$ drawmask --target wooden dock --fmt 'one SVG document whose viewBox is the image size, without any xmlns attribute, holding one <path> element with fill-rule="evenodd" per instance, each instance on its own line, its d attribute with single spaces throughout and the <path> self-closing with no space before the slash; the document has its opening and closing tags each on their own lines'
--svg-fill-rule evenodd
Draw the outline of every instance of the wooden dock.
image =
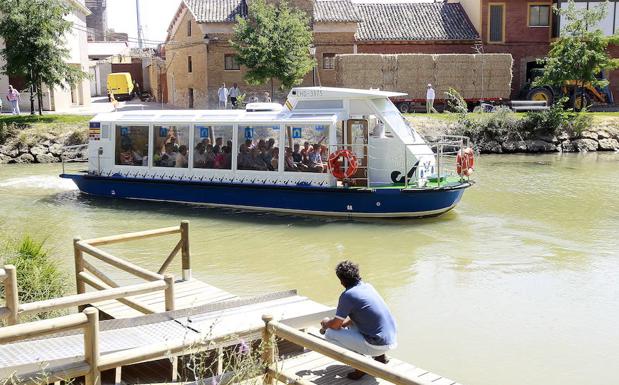
<svg viewBox="0 0 619 385">
<path fill-rule="evenodd" d="M 0 308 L 0 317 L 13 326 L 0 328 L 0 380 L 13 384 L 44 384 L 82 378 L 85 385 L 120 384 L 157 382 L 179 383 L 179 360 L 199 352 L 216 352 L 218 383 L 223 383 L 225 355 L 222 351 L 243 341 L 261 341 L 264 376 L 260 381 L 267 385 L 273 385 L 277 382 L 300 385 L 336 385 L 390 383 L 398 385 L 456 385 L 456 382 L 404 362 L 393 359 L 386 365 L 329 343 L 316 332 L 304 332 L 319 324 L 320 319 L 334 314 L 334 309 L 311 300 L 292 291 L 242 298 L 192 278 L 187 221 L 180 226 L 88 240 L 75 239 L 74 248 L 77 294 L 39 302 L 19 304 L 15 268 L 9 265 L 0 270 L 0 283 L 4 283 L 6 306 Z M 102 250 L 99 246 L 180 233 L 180 239 L 157 272 L 152 272 Z M 21 315 L 88 306 L 83 312 L 47 320 L 18 324 Z M 146 282 L 122 287 L 99 269 L 101 262 L 117 268 Z M 182 255 L 182 279 L 176 279 L 166 271 L 180 251 Z M 353 367 L 369 373 L 360 381 L 348 380 L 345 375 Z M 287 345 L 295 347 L 292 355 L 280 356 L 275 347 Z"/>
</svg>

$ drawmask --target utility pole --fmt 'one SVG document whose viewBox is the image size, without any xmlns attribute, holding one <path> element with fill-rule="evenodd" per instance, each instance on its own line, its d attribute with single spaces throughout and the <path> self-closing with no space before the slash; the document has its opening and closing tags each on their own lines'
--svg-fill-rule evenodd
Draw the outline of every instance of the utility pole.
<svg viewBox="0 0 619 385">
<path fill-rule="evenodd" d="M 139 48 L 144 48 L 143 39 L 143 31 L 141 23 L 140 10 L 140 0 L 136 0 L 136 7 L 137 23 L 138 43 Z"/>
</svg>

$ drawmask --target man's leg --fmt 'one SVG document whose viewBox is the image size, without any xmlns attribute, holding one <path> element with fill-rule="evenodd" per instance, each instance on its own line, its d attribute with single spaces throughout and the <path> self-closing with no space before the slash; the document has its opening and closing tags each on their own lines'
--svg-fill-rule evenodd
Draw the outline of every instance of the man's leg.
<svg viewBox="0 0 619 385">
<path fill-rule="evenodd" d="M 364 338 L 355 326 L 351 324 L 351 327 L 336 330 L 334 329 L 327 329 L 325 333 L 325 337 L 328 341 L 352 351 L 364 355 L 371 356 L 376 360 L 382 363 L 388 363 L 388 360 L 385 354 L 385 351 L 373 349 L 366 342 Z M 357 380 L 363 377 L 365 373 L 357 369 L 347 374 L 348 379 Z"/>
</svg>

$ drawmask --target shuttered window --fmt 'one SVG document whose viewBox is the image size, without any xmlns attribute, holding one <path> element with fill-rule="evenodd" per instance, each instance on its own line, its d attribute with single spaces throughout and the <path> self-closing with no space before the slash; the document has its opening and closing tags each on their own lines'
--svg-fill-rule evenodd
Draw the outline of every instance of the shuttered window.
<svg viewBox="0 0 619 385">
<path fill-rule="evenodd" d="M 529 27 L 548 27 L 550 24 L 550 5 L 529 5 Z"/>
<path fill-rule="evenodd" d="M 489 4 L 489 42 L 504 42 L 504 22 L 505 8 L 504 4 Z"/>
</svg>

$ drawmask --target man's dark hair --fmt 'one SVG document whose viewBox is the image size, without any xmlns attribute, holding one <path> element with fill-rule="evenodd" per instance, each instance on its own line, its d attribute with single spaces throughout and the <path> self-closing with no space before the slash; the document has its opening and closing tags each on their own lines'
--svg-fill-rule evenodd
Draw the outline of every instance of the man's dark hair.
<svg viewBox="0 0 619 385">
<path fill-rule="evenodd" d="M 337 265 L 335 270 L 337 276 L 340 280 L 343 286 L 347 288 L 352 287 L 356 285 L 361 281 L 361 277 L 359 273 L 359 269 L 358 265 L 348 260 L 346 260 L 341 262 Z"/>
</svg>

